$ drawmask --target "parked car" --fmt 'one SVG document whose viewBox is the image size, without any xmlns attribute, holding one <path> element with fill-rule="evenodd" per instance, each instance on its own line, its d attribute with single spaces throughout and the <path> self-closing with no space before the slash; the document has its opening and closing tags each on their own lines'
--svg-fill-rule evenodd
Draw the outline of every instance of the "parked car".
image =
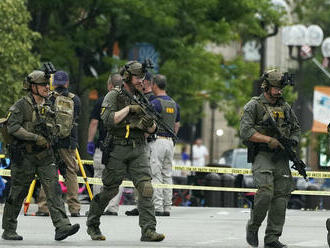
<svg viewBox="0 0 330 248">
<path fill-rule="evenodd" d="M 220 157 L 218 163 L 220 164 L 224 164 L 229 165 L 233 168 L 238 168 L 251 169 L 252 165 L 252 164 L 247 162 L 247 149 L 245 148 L 239 148 L 235 149 L 231 149 L 224 152 Z"/>
</svg>

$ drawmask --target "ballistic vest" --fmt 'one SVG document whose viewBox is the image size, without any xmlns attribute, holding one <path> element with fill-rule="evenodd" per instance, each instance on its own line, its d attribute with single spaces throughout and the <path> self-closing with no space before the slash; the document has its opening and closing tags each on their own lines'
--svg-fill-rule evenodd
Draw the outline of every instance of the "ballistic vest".
<svg viewBox="0 0 330 248">
<path fill-rule="evenodd" d="M 144 131 L 137 128 L 131 128 L 131 124 L 137 122 L 141 119 L 143 114 L 139 115 L 135 113 L 129 113 L 121 122 L 114 127 L 107 131 L 112 134 L 112 135 L 118 139 L 122 139 L 125 140 L 130 139 L 134 139 L 145 140 Z M 135 102 L 128 97 L 122 93 L 122 89 L 117 87 L 111 90 L 118 92 L 117 97 L 117 107 L 118 111 L 129 105 L 137 104 Z M 136 97 L 138 96 L 133 96 Z"/>
<path fill-rule="evenodd" d="M 157 97 L 157 100 L 159 100 L 162 108 L 162 110 L 160 114 L 162 118 L 162 121 L 169 127 L 170 127 L 173 132 L 174 132 L 174 129 L 177 112 L 176 104 L 174 100 L 172 99 L 166 100 L 159 97 Z M 159 126 L 159 128 L 157 132 L 157 135 L 163 135 L 170 136 L 170 134 L 161 126 Z"/>
<path fill-rule="evenodd" d="M 267 121 L 269 118 L 269 114 L 271 114 L 276 123 L 277 126 L 280 131 L 284 137 L 289 138 L 290 136 L 290 131 L 293 123 L 290 123 L 290 107 L 286 102 L 282 101 L 274 106 L 261 102 L 261 101 L 260 97 L 253 97 L 252 99 L 256 100 L 258 103 L 262 108 L 260 108 L 263 112 L 261 116 L 262 116 L 262 118 L 257 120 L 256 123 L 255 129 L 262 134 L 273 137 L 278 138 L 278 136 L 276 133 Z"/>
</svg>

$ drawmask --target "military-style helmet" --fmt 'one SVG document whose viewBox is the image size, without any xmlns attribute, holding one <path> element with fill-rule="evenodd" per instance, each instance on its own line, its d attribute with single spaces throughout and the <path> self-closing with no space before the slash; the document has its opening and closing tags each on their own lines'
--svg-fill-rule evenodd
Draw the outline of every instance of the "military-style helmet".
<svg viewBox="0 0 330 248">
<path fill-rule="evenodd" d="M 142 64 L 137 61 L 130 61 L 122 67 L 120 71 L 122 78 L 125 82 L 129 82 L 131 80 L 131 76 L 136 76 L 140 78 L 144 78 L 145 77 L 146 69 Z"/>
<path fill-rule="evenodd" d="M 45 78 L 45 73 L 43 71 L 37 70 L 35 70 L 31 73 L 24 79 L 23 84 L 23 88 L 27 90 L 31 88 L 31 84 L 39 84 L 47 82 L 49 82 L 49 79 Z"/>
<path fill-rule="evenodd" d="M 269 70 L 264 73 L 261 79 L 262 79 L 262 83 L 261 88 L 265 89 L 267 90 L 270 86 L 282 88 L 284 87 L 282 80 L 282 74 L 279 70 L 275 69 L 271 69 L 273 70 Z"/>
</svg>

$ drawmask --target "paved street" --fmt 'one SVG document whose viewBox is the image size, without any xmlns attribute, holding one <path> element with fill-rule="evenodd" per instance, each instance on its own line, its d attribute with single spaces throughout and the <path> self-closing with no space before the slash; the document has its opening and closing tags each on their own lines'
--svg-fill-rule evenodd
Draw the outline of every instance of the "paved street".
<svg viewBox="0 0 330 248">
<path fill-rule="evenodd" d="M 19 222 L 18 233 L 24 236 L 24 241 L 8 241 L 0 240 L 0 247 L 56 247 L 60 246 L 67 247 L 119 247 L 123 248 L 144 247 L 170 248 L 174 247 L 187 248 L 201 247 L 211 248 L 242 248 L 249 247 L 245 241 L 245 225 L 249 215 L 249 209 L 231 208 L 210 208 L 188 207 L 174 207 L 170 217 L 157 217 L 158 224 L 157 230 L 166 234 L 166 239 L 160 243 L 145 243 L 139 241 L 140 235 L 140 230 L 138 227 L 138 218 L 125 216 L 124 211 L 134 208 L 131 206 L 121 206 L 119 216 L 104 216 L 101 220 L 101 229 L 103 233 L 107 237 L 107 241 L 91 241 L 86 232 L 86 217 L 75 218 L 71 218 L 72 223 L 80 223 L 81 227 L 80 231 L 75 235 L 60 242 L 54 241 L 54 230 L 50 218 L 46 217 L 36 217 L 20 215 Z M 320 248 L 327 247 L 325 222 L 327 217 L 330 217 L 330 211 L 310 211 L 288 210 L 287 218 L 283 235 L 281 240 L 289 245 L 290 248 L 309 248 L 314 247 Z M 263 241 L 264 225 L 259 232 L 260 247 L 263 247 Z M 34 204 L 30 206 L 29 213 L 35 212 L 37 207 Z M 88 205 L 83 205 L 82 214 L 88 209 Z M 2 217 L 3 205 L 0 205 L 0 214 Z"/>
</svg>

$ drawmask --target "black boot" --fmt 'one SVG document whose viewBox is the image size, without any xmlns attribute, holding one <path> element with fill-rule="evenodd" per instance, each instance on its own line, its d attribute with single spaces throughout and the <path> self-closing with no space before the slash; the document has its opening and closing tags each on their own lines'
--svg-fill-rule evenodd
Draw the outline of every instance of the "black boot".
<svg viewBox="0 0 330 248">
<path fill-rule="evenodd" d="M 248 230 L 248 224 L 246 227 L 246 239 L 247 243 L 253 247 L 258 247 L 259 242 L 258 241 L 258 231 L 252 231 Z"/>
<path fill-rule="evenodd" d="M 7 240 L 23 240 L 23 237 L 19 235 L 14 231 L 12 231 L 4 230 L 3 234 L 2 235 L 2 239 Z"/>
<path fill-rule="evenodd" d="M 281 242 L 277 240 L 275 241 L 274 241 L 270 243 L 265 244 L 265 246 L 263 247 L 268 248 L 287 248 L 287 246 L 281 243 Z"/>
<path fill-rule="evenodd" d="M 138 216 L 139 214 L 139 212 L 137 208 L 132 209 L 131 211 L 127 211 L 126 210 L 125 215 L 130 216 Z"/>
<path fill-rule="evenodd" d="M 330 218 L 328 218 L 326 222 L 326 227 L 328 231 L 327 237 L 327 241 L 330 248 Z"/>
<path fill-rule="evenodd" d="M 73 235 L 74 234 L 79 231 L 80 226 L 79 224 L 75 224 L 73 225 L 69 225 L 64 227 L 57 230 L 56 229 L 55 236 L 55 240 L 59 241 L 63 240 L 69 236 Z"/>
</svg>

